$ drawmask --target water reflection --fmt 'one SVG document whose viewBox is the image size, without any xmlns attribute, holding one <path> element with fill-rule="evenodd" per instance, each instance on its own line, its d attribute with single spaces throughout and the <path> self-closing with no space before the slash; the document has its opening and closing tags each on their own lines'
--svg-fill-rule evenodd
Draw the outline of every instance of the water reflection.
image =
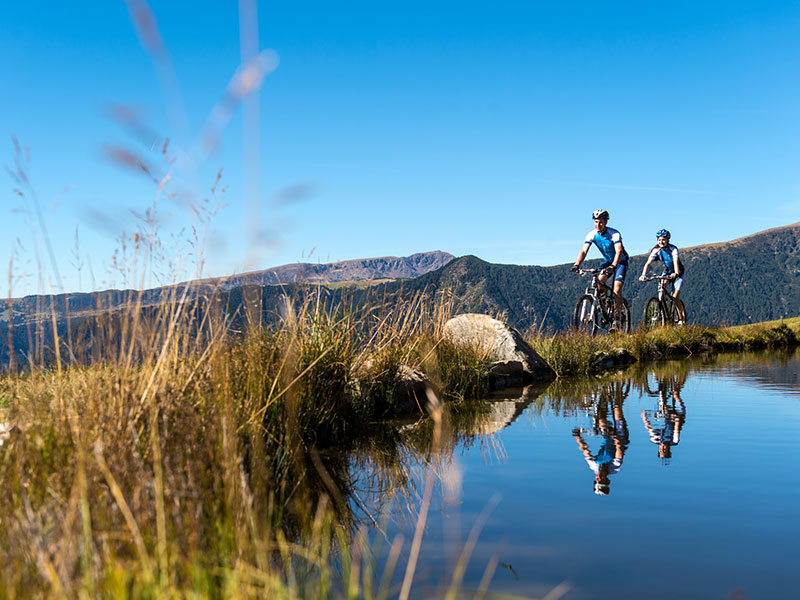
<svg viewBox="0 0 800 600">
<path fill-rule="evenodd" d="M 375 498 L 372 509 L 385 509 L 387 499 L 397 493 L 404 496 L 408 507 L 419 497 L 418 473 L 432 466 L 439 469 L 448 468 L 455 455 L 467 453 L 476 445 L 485 461 L 504 461 L 508 459 L 501 433 L 517 423 L 523 414 L 532 419 L 556 416 L 573 419 L 572 435 L 590 470 L 595 474 L 591 488 L 597 495 L 609 495 L 613 477 L 620 472 L 631 445 L 652 444 L 663 465 L 669 465 L 681 440 L 687 418 L 687 404 L 683 393 L 690 373 L 711 370 L 765 387 L 800 394 L 800 353 L 792 351 L 787 353 L 751 353 L 717 356 L 702 356 L 689 360 L 672 361 L 636 366 L 626 371 L 597 378 L 590 377 L 555 381 L 547 386 L 502 391 L 483 400 L 445 405 L 441 436 L 436 447 L 432 448 L 433 424 L 425 418 L 409 423 L 386 423 L 373 431 L 350 451 L 351 478 L 359 498 Z M 627 411 L 638 412 L 645 436 L 632 442 L 625 404 L 632 390 L 636 390 L 635 406 Z"/>
<path fill-rule="evenodd" d="M 800 456 L 795 436 L 800 430 L 800 353 L 730 355 L 635 366 L 627 371 L 590 378 L 554 382 L 547 387 L 515 390 L 480 401 L 446 404 L 439 444 L 434 443 L 433 425 L 427 418 L 413 423 L 385 424 L 385 429 L 350 450 L 353 492 L 345 497 L 358 500 L 357 514 L 367 524 L 376 522 L 383 510 L 391 523 L 378 534 L 391 541 L 398 532 L 410 543 L 426 477 L 435 472 L 440 492 L 433 499 L 421 554 L 420 580 L 434 586 L 448 581 L 466 546 L 463 540 L 470 524 L 477 522 L 496 494 L 501 498 L 497 510 L 485 521 L 463 582 L 478 589 L 489 561 L 499 566 L 492 586 L 510 594 L 541 597 L 568 579 L 573 589 L 564 598 L 666 597 L 727 597 L 731 590 L 744 587 L 752 597 L 791 597 L 788 572 L 800 533 L 796 510 L 800 481 L 793 473 Z M 668 513 L 670 526 L 659 532 L 660 554 L 670 556 L 680 565 L 681 579 L 668 589 L 652 589 L 652 572 L 656 566 L 648 524 Z M 586 535 L 600 522 L 614 523 L 615 564 L 606 564 L 608 537 Z M 616 582 L 613 590 L 600 589 L 591 575 L 599 570 Z M 687 412 L 691 411 L 691 429 L 686 430 Z"/>
<path fill-rule="evenodd" d="M 662 463 L 666 465 L 672 457 L 672 447 L 679 445 L 681 432 L 686 420 L 686 407 L 681 395 L 681 391 L 686 379 L 686 373 L 677 373 L 671 376 L 657 378 L 657 392 L 647 394 L 658 399 L 657 409 L 642 409 L 641 414 L 643 423 L 649 435 L 650 442 L 658 446 L 658 457 L 662 459 Z"/>
<path fill-rule="evenodd" d="M 625 452 L 630 442 L 627 422 L 623 410 L 623 404 L 630 390 L 630 382 L 614 381 L 601 387 L 591 396 L 591 400 L 587 407 L 588 413 L 593 416 L 591 429 L 575 428 L 572 433 L 589 467 L 595 474 L 593 489 L 595 494 L 607 496 L 610 492 L 610 476 L 619 472 L 622 466 Z M 585 439 L 591 436 L 599 438 L 599 448 L 593 453 L 590 448 L 590 444 Z"/>
<path fill-rule="evenodd" d="M 777 350 L 770 352 L 752 352 L 723 355 L 717 358 L 714 362 L 715 367 L 725 367 L 730 375 L 741 380 L 745 380 L 761 387 L 800 396 L 800 348 L 792 350 Z"/>
</svg>

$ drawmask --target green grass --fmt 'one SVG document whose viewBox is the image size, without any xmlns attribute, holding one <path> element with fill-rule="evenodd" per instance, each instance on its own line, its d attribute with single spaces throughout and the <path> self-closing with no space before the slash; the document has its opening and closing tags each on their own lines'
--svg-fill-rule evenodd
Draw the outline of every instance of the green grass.
<svg viewBox="0 0 800 600">
<path fill-rule="evenodd" d="M 547 336 L 533 335 L 528 340 L 531 345 L 554 370 L 558 377 L 584 375 L 598 371 L 597 361 L 600 353 L 613 354 L 620 349 L 626 350 L 638 361 L 652 361 L 714 351 L 737 351 L 795 346 L 800 340 L 800 318 L 787 320 L 716 329 L 695 326 L 673 327 L 660 327 L 649 331 L 639 330 L 630 335 L 617 335 L 593 337 L 573 332 Z"/>
</svg>

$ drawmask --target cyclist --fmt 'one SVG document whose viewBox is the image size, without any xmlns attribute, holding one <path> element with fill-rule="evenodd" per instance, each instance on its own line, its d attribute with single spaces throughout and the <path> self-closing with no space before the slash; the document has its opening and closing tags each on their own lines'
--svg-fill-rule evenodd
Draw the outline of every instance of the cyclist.
<svg viewBox="0 0 800 600">
<path fill-rule="evenodd" d="M 684 281 L 685 270 L 679 256 L 679 251 L 677 247 L 670 243 L 671 233 L 665 229 L 660 229 L 656 234 L 658 243 L 653 247 L 638 280 L 645 281 L 649 267 L 654 262 L 661 261 L 664 266 L 664 274 L 668 276 L 673 285 L 673 290 L 672 294 L 680 325 L 685 321 L 685 311 L 683 303 L 679 298 Z"/>
<path fill-rule="evenodd" d="M 592 453 L 588 444 L 583 437 L 583 431 L 579 428 L 573 429 L 572 434 L 584 456 L 589 467 L 594 473 L 593 490 L 596 495 L 608 495 L 610 491 L 610 481 L 609 476 L 619 472 L 623 464 L 624 456 L 629 444 L 629 435 L 627 423 L 623 411 L 623 404 L 628 394 L 628 390 L 623 388 L 622 382 L 613 382 L 599 391 L 593 405 L 595 412 L 594 433 L 599 434 L 602 438 L 601 446 L 596 453 Z M 613 417 L 609 416 L 609 407 L 612 411 Z"/>
<path fill-rule="evenodd" d="M 623 245 L 621 235 L 618 230 L 607 227 L 609 213 L 604 208 L 593 211 L 594 228 L 586 235 L 583 246 L 572 268 L 573 272 L 578 271 L 592 244 L 596 245 L 605 259 L 599 267 L 605 271 L 599 278 L 600 283 L 604 284 L 609 277 L 614 276 L 613 291 L 615 302 L 615 312 L 618 319 L 622 309 L 622 300 L 621 291 L 625 279 L 628 263 L 628 255 Z"/>
<path fill-rule="evenodd" d="M 681 431 L 686 421 L 686 407 L 680 395 L 682 384 L 676 377 L 671 386 L 666 379 L 659 381 L 659 406 L 657 411 L 642 410 L 641 414 L 643 422 L 652 443 L 658 446 L 658 455 L 666 465 L 672 457 L 672 447 L 679 444 Z M 671 393 L 671 403 L 667 398 Z"/>
</svg>

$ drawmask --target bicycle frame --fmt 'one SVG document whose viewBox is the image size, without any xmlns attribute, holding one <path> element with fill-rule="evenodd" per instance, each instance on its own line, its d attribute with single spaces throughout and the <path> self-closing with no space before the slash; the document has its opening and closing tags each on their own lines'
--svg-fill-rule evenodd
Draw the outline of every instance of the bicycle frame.
<svg viewBox="0 0 800 600">
<path fill-rule="evenodd" d="M 663 326 L 667 320 L 681 324 L 674 315 L 678 314 L 678 307 L 680 306 L 685 318 L 685 307 L 681 304 L 676 307 L 676 299 L 668 288 L 668 284 L 672 281 L 668 275 L 659 275 L 646 277 L 641 281 L 645 282 L 654 280 L 658 280 L 657 295 L 649 300 L 645 305 L 645 323 L 648 328 L 658 324 L 656 321 L 660 319 Z M 648 322 L 648 309 L 653 299 L 657 300 L 660 306 L 661 314 L 656 313 L 653 319 Z"/>
<path fill-rule="evenodd" d="M 598 269 L 590 269 L 584 270 L 582 269 L 577 272 L 581 275 L 588 274 L 593 277 L 583 293 L 598 298 L 603 314 L 603 318 L 608 318 L 608 300 L 613 300 L 613 289 L 599 281 L 599 276 L 602 270 Z"/>
<path fill-rule="evenodd" d="M 670 280 L 669 280 L 668 276 L 656 276 L 652 279 L 658 279 L 657 297 L 664 305 L 665 309 L 669 309 L 667 314 L 671 314 L 674 304 L 674 298 L 671 292 L 667 289 L 667 285 Z"/>
<path fill-rule="evenodd" d="M 580 299 L 576 308 L 574 320 L 574 328 L 583 330 L 586 325 L 586 331 L 593 335 L 600 329 L 610 332 L 620 330 L 626 333 L 630 333 L 630 312 L 627 303 L 623 297 L 620 316 L 616 314 L 616 300 L 612 288 L 599 281 L 599 277 L 602 272 L 602 269 L 579 269 L 576 273 L 580 275 L 587 274 L 593 276 Z M 583 302 L 589 302 L 588 306 Z"/>
</svg>

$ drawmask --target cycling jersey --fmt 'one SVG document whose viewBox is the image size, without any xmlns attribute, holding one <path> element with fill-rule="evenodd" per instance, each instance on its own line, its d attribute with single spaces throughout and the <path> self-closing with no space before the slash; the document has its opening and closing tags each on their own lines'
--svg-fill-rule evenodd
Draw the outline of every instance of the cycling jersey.
<svg viewBox="0 0 800 600">
<path fill-rule="evenodd" d="M 660 261 L 663 263 L 668 274 L 675 273 L 682 277 L 683 273 L 683 266 L 679 259 L 679 252 L 677 247 L 671 244 L 666 244 L 668 245 L 664 248 L 657 246 L 651 251 L 649 258 L 650 261 Z"/>
<path fill-rule="evenodd" d="M 607 226 L 605 230 L 602 234 L 594 229 L 589 232 L 586 237 L 584 243 L 586 245 L 590 245 L 593 243 L 597 246 L 604 258 L 608 261 L 613 261 L 615 257 L 615 245 L 618 244 L 622 245 L 622 240 L 620 232 Z M 628 255 L 623 246 L 619 264 L 627 264 L 628 259 Z"/>
<path fill-rule="evenodd" d="M 604 441 L 596 456 L 584 457 L 589 467 L 594 473 L 598 473 L 602 465 L 607 465 L 607 474 L 610 475 L 619 472 L 623 463 L 623 458 L 616 458 L 616 447 L 612 437 L 604 437 Z"/>
</svg>

